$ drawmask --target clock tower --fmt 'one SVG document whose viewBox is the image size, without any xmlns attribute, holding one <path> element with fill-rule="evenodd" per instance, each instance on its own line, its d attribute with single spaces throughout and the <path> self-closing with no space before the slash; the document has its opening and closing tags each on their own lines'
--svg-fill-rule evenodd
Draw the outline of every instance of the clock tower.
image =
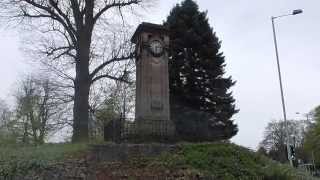
<svg viewBox="0 0 320 180">
<path fill-rule="evenodd" d="M 168 60 L 168 52 L 169 40 L 168 31 L 164 26 L 150 23 L 141 23 L 138 27 L 131 40 L 132 42 L 136 44 L 136 95 L 135 116 L 138 133 L 149 134 L 166 135 L 170 136 L 174 134 L 174 126 L 170 119 L 169 90 Z"/>
</svg>

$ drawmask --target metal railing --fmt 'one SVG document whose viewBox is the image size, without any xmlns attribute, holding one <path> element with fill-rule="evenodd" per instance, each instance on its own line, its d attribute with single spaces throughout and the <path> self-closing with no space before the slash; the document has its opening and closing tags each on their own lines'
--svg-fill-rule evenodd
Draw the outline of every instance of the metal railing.
<svg viewBox="0 0 320 180">
<path fill-rule="evenodd" d="M 172 129 L 173 124 L 166 120 L 157 120 L 145 119 L 136 121 L 135 119 L 129 118 L 120 118 L 112 121 L 106 126 L 104 132 L 105 140 L 110 140 L 117 143 L 128 142 L 146 142 L 150 141 L 161 142 L 165 142 L 172 141 L 174 137 Z"/>
</svg>

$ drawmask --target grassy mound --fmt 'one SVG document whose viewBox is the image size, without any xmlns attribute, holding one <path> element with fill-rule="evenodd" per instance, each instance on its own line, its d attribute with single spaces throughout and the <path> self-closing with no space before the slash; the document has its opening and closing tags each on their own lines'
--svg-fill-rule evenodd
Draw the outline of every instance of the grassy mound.
<svg viewBox="0 0 320 180">
<path fill-rule="evenodd" d="M 290 179 L 313 179 L 310 176 L 286 165 L 280 164 L 245 148 L 234 144 L 222 143 L 208 144 L 186 144 L 182 145 L 178 153 L 174 154 L 167 154 L 160 157 L 160 161 L 164 163 L 169 167 L 187 166 L 197 170 L 207 177 L 211 177 L 214 179 L 222 179 L 226 180 L 230 179 L 248 179 L 283 180 Z"/>
<path fill-rule="evenodd" d="M 309 179 L 313 178 L 289 166 L 280 164 L 271 160 L 252 151 L 237 145 L 228 143 L 209 143 L 207 144 L 180 144 L 174 153 L 165 153 L 158 157 L 131 159 L 127 162 L 93 164 L 83 157 L 89 155 L 88 146 L 83 144 L 51 144 L 35 147 L 22 147 L 16 146 L 0 147 L 0 178 L 23 177 L 22 179 L 29 179 L 24 176 L 26 173 L 31 180 L 34 176 L 40 177 L 47 172 L 62 173 L 57 179 L 69 179 L 63 177 L 77 177 L 80 179 L 89 179 L 89 173 L 101 179 L 110 179 L 124 177 L 128 179 L 141 179 L 141 177 L 163 177 L 167 179 L 221 179 L 225 180 L 242 179 L 282 180 Z M 75 173 L 75 175 L 65 174 L 71 172 L 77 172 L 80 168 L 82 173 L 79 176 Z"/>
<path fill-rule="evenodd" d="M 47 168 L 51 166 L 51 164 L 63 161 L 66 159 L 70 159 L 77 158 L 87 151 L 87 145 L 83 144 L 45 144 L 47 145 L 37 146 L 31 146 L 9 145 L 5 147 L 0 147 L 0 178 L 9 179 L 15 176 L 22 176 L 29 173 L 29 172 L 34 170 L 36 171 Z"/>
</svg>

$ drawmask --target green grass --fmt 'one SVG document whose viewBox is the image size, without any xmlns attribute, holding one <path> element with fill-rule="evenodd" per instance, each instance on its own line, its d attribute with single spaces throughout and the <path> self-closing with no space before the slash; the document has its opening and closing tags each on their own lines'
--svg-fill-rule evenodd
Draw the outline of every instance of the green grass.
<svg viewBox="0 0 320 180">
<path fill-rule="evenodd" d="M 307 179 L 309 180 L 314 179 L 303 172 L 299 172 L 295 169 L 287 165 L 280 164 L 243 147 L 234 144 L 226 143 L 209 143 L 207 144 L 180 144 L 176 152 L 162 154 L 161 156 L 152 158 L 143 158 L 133 159 L 127 163 L 123 163 L 118 169 L 125 171 L 131 169 L 144 170 L 154 170 L 156 173 L 159 166 L 161 170 L 173 172 L 182 170 L 188 174 L 196 174 L 205 177 L 211 177 L 215 179 L 231 180 L 236 179 L 284 180 Z M 88 150 L 88 145 L 82 144 L 47 144 L 45 145 L 36 147 L 32 146 L 23 146 L 13 145 L 5 147 L 0 147 L 0 178 L 8 179 L 14 176 L 27 174 L 30 172 L 40 172 L 37 170 L 45 169 L 59 162 L 63 162 L 69 159 L 77 159 L 82 157 Z M 123 169 L 120 167 L 126 167 Z"/>
<path fill-rule="evenodd" d="M 200 172 L 206 176 L 212 177 L 215 179 L 222 179 L 226 180 L 230 179 L 248 179 L 281 180 L 308 179 L 312 179 L 313 178 L 302 172 L 299 172 L 295 169 L 287 165 L 283 165 L 273 161 L 263 156 L 259 155 L 254 152 L 240 146 L 234 144 L 224 143 L 212 143 L 208 144 L 186 144 L 182 145 L 178 153 L 172 154 L 166 154 L 160 157 L 159 161 L 163 162 L 167 167 L 172 168 L 179 166 L 184 166 L 198 170 Z"/>
<path fill-rule="evenodd" d="M 75 158 L 79 156 L 87 151 L 87 145 L 83 144 L 48 144 L 40 146 L 29 146 L 9 145 L 6 147 L 0 147 L 0 177 L 10 177 L 19 174 L 24 174 L 31 170 L 45 168 L 49 166 L 53 163 L 66 159 L 71 158 Z"/>
</svg>

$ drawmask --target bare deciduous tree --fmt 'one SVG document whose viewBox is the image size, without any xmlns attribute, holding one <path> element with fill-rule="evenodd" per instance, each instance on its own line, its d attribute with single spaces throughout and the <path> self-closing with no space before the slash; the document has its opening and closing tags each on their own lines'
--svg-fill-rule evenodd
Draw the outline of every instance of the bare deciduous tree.
<svg viewBox="0 0 320 180">
<path fill-rule="evenodd" d="M 90 108 L 91 112 L 91 116 L 92 120 L 90 124 L 91 132 L 91 137 L 100 139 L 99 138 L 103 137 L 104 128 L 110 121 L 120 119 L 118 118 L 123 117 L 128 118 L 133 117 L 134 113 L 135 97 L 135 83 L 129 84 L 124 82 L 114 81 L 112 82 L 108 82 L 108 87 L 104 84 L 98 83 L 94 86 L 100 85 L 99 86 L 91 89 L 95 92 L 91 92 Z M 128 71 L 126 79 L 128 81 L 133 81 L 132 77 L 130 77 Z M 128 65 L 126 69 L 129 69 Z"/>
<path fill-rule="evenodd" d="M 4 100 L 0 99 L 0 127 L 3 126 L 4 126 L 6 118 L 6 114 L 8 113 L 6 113 L 8 110 L 8 108 Z"/>
<path fill-rule="evenodd" d="M 264 138 L 260 144 L 260 148 L 266 150 L 267 154 L 272 158 L 281 162 L 286 162 L 287 160 L 287 156 L 286 145 L 287 141 L 285 125 L 284 121 L 276 122 L 278 121 L 274 121 L 269 123 L 268 124 L 266 128 L 265 127 Z M 294 145 L 297 148 L 302 146 L 305 134 L 304 133 L 305 126 L 304 121 L 300 121 L 290 120 L 288 122 L 288 131 L 290 142 L 290 144 Z"/>
<path fill-rule="evenodd" d="M 0 99 L 0 132 L 1 130 L 4 131 L 8 131 L 8 127 L 11 119 L 12 117 L 12 112 L 7 104 L 4 100 Z"/>
<path fill-rule="evenodd" d="M 15 133 L 11 130 L 13 129 L 14 115 L 12 111 L 9 107 L 6 101 L 0 99 L 0 147 L 2 143 L 4 145 L 10 144 L 16 142 L 16 138 Z"/>
<path fill-rule="evenodd" d="M 0 6 L 4 12 L 12 18 L 30 27 L 33 32 L 37 30 L 40 32 L 38 38 L 39 42 L 38 50 L 47 56 L 43 61 L 45 64 L 64 78 L 71 81 L 74 89 L 73 128 L 73 142 L 84 141 L 88 141 L 88 120 L 89 98 L 90 88 L 92 84 L 104 78 L 108 78 L 114 80 L 124 81 L 123 75 L 119 69 L 123 67 L 121 63 L 133 57 L 131 45 L 126 36 L 127 32 L 123 28 L 125 25 L 124 17 L 127 10 L 133 10 L 133 6 L 140 6 L 148 0 L 72 0 L 68 1 L 64 0 L 2 0 Z M 119 23 L 124 25 L 118 29 L 114 29 Z M 121 21 L 117 23 L 116 18 L 117 14 Z"/>
<path fill-rule="evenodd" d="M 64 116 L 65 110 L 65 104 L 58 95 L 59 87 L 55 86 L 51 84 L 49 79 L 39 79 L 31 76 L 22 81 L 16 94 L 16 117 L 17 123 L 16 127 L 22 131 L 22 140 L 24 143 L 28 143 L 31 141 L 35 144 L 43 144 L 45 140 L 49 133 L 61 128 L 67 124 L 66 119 Z"/>
</svg>

